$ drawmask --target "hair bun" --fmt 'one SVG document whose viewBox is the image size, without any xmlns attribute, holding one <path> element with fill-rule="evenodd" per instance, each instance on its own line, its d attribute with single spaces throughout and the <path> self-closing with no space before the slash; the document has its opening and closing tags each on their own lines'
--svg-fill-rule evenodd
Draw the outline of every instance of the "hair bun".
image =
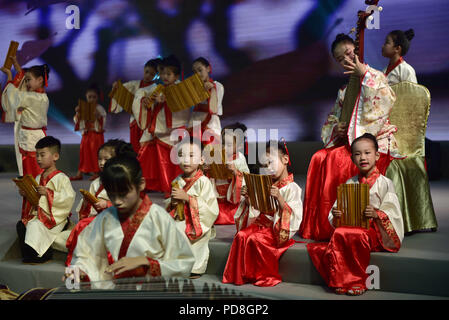
<svg viewBox="0 0 449 320">
<path fill-rule="evenodd" d="M 413 29 L 409 29 L 409 30 L 404 31 L 404 34 L 409 41 L 410 41 L 414 38 L 415 34 Z"/>
</svg>

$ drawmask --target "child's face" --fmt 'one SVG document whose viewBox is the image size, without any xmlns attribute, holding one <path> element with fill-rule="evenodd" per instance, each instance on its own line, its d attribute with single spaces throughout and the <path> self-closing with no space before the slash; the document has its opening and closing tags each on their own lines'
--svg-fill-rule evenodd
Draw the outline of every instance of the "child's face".
<svg viewBox="0 0 449 320">
<path fill-rule="evenodd" d="M 384 43 L 382 47 L 382 56 L 389 58 L 392 57 L 397 53 L 398 53 L 400 47 L 395 46 L 392 38 L 389 34 L 386 38 Z"/>
<path fill-rule="evenodd" d="M 96 92 L 92 90 L 90 90 L 86 92 L 86 99 L 88 103 L 97 103 L 98 99 L 98 96 Z"/>
<path fill-rule="evenodd" d="M 55 163 L 59 158 L 59 153 L 54 151 L 51 147 L 47 147 L 40 149 L 36 149 L 36 160 L 40 168 L 44 169 L 44 170 L 49 168 L 55 164 Z"/>
<path fill-rule="evenodd" d="M 148 66 L 144 68 L 143 81 L 147 83 L 151 82 L 154 78 L 157 72 L 156 71 L 153 67 L 149 66 Z"/>
<path fill-rule="evenodd" d="M 106 148 L 101 149 L 98 154 L 98 164 L 101 172 L 102 171 L 103 171 L 104 166 L 107 160 L 108 160 L 114 157 L 115 156 L 115 152 L 113 148 L 106 147 Z"/>
<path fill-rule="evenodd" d="M 380 156 L 379 152 L 376 152 L 374 144 L 371 140 L 363 139 L 357 142 L 352 147 L 352 155 L 351 157 L 353 162 L 357 167 L 359 169 L 360 173 L 364 175 L 368 173 L 375 167 L 376 163 Z"/>
<path fill-rule="evenodd" d="M 161 75 L 161 79 L 164 85 L 168 85 L 172 84 L 178 79 L 179 75 L 175 74 L 170 67 L 164 67 L 162 70 Z"/>
<path fill-rule="evenodd" d="M 274 148 L 270 148 L 268 152 L 265 154 L 267 162 L 266 167 L 268 171 L 268 175 L 269 173 L 275 181 L 279 179 L 286 168 L 288 164 L 288 156 L 283 154 L 276 149 Z"/>
<path fill-rule="evenodd" d="M 209 80 L 210 66 L 207 67 L 200 62 L 195 62 L 193 65 L 192 70 L 194 73 L 198 73 L 202 81 L 205 82 Z"/>
<path fill-rule="evenodd" d="M 130 190 L 124 193 L 113 193 L 107 192 L 108 196 L 112 203 L 117 209 L 118 213 L 121 215 L 128 215 L 134 213 L 138 208 L 140 196 L 140 193 L 144 190 L 145 186 L 145 181 L 143 178 L 138 186 L 132 185 Z"/>
<path fill-rule="evenodd" d="M 42 87 L 43 85 L 43 81 L 42 77 L 37 77 L 37 78 L 30 72 L 26 72 L 25 75 L 25 79 L 24 79 L 27 90 L 28 91 L 34 91 Z"/>
<path fill-rule="evenodd" d="M 190 175 L 195 172 L 198 168 L 203 162 L 200 148 L 197 144 L 183 143 L 178 151 L 178 158 L 181 168 L 185 175 Z"/>
<path fill-rule="evenodd" d="M 344 68 L 346 64 L 345 59 L 347 58 L 351 60 L 352 61 L 354 61 L 355 57 L 354 49 L 355 49 L 354 45 L 352 43 L 348 42 L 345 41 L 338 44 L 335 48 L 333 53 L 335 61 L 338 63 Z"/>
<path fill-rule="evenodd" d="M 237 153 L 237 139 L 234 135 L 230 135 L 228 134 L 224 136 L 224 145 L 227 158 L 228 158 Z"/>
</svg>

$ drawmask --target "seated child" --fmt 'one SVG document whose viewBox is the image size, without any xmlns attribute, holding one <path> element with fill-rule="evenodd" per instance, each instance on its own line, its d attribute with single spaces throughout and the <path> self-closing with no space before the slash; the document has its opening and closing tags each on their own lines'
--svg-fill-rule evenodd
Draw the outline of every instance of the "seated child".
<svg viewBox="0 0 449 320">
<path fill-rule="evenodd" d="M 278 263 L 281 256 L 295 242 L 292 238 L 299 228 L 302 216 L 301 188 L 293 181 L 293 174 L 288 173 L 289 154 L 284 143 L 278 142 L 272 148 L 268 142 L 266 150 L 266 156 L 268 160 L 268 169 L 274 182 L 271 188 L 271 196 L 275 198 L 279 209 L 272 214 L 261 212 L 249 205 L 247 191 L 242 191 L 246 198 L 241 204 L 235 215 L 235 223 L 238 231 L 232 244 L 223 276 L 223 283 L 233 283 L 237 285 L 252 283 L 257 286 L 274 286 L 282 281 L 278 271 Z"/>
<path fill-rule="evenodd" d="M 79 267 L 81 280 L 94 281 L 109 280 L 122 277 L 139 277 L 147 275 L 169 277 L 186 277 L 190 274 L 194 261 L 194 257 L 188 240 L 184 233 L 178 230 L 172 218 L 167 214 L 163 208 L 153 203 L 144 192 L 145 182 L 139 162 L 135 157 L 123 156 L 113 158 L 107 161 L 100 175 L 101 182 L 114 206 L 103 211 L 87 226 L 80 232 L 70 265 Z"/>
<path fill-rule="evenodd" d="M 61 145 L 59 140 L 51 136 L 47 136 L 36 142 L 36 159 L 40 168 L 44 170 L 43 173 L 37 176 L 36 180 L 39 185 L 36 189 L 40 195 L 39 204 L 36 208 L 26 201 L 22 211 L 22 218 L 17 224 L 17 231 L 23 259 L 23 263 L 42 263 L 52 259 L 53 252 L 52 245 L 65 240 L 58 239 L 61 233 L 69 222 L 68 218 L 71 214 L 71 210 L 75 199 L 75 193 L 68 177 L 56 168 L 56 162 L 59 158 Z M 24 197 L 23 191 L 18 192 Z"/>
<path fill-rule="evenodd" d="M 70 265 L 74 249 L 76 245 L 78 235 L 95 217 L 105 209 L 111 207 L 112 203 L 109 199 L 106 191 L 103 186 L 99 177 L 90 184 L 89 192 L 100 200 L 93 205 L 89 202 L 82 198 L 79 203 L 77 209 L 79 222 L 71 232 L 67 240 L 66 247 L 68 250 L 68 254 L 66 262 L 66 265 Z M 109 140 L 98 149 L 98 165 L 100 169 L 102 173 L 106 161 L 116 156 L 122 156 L 126 155 L 136 157 L 136 155 L 131 144 L 118 139 L 112 139 L 114 140 Z"/>
<path fill-rule="evenodd" d="M 346 183 L 367 183 L 370 187 L 370 204 L 366 207 L 364 214 L 370 221 L 370 229 L 343 226 L 335 229 L 329 242 L 319 243 L 309 243 L 307 247 L 311 260 L 329 287 L 333 288 L 337 294 L 361 295 L 366 291 L 367 268 L 370 260 L 370 252 L 376 252 L 383 251 L 396 252 L 400 249 L 403 236 L 403 221 L 400 207 L 392 181 L 381 174 L 376 166 L 379 156 L 377 141 L 373 135 L 366 133 L 353 141 L 351 146 L 352 160 L 359 170 L 359 175 L 350 178 Z M 329 216 L 330 223 L 333 228 L 336 220 L 343 214 L 334 205 Z"/>
<path fill-rule="evenodd" d="M 232 179 L 215 179 L 210 177 L 209 172 L 209 165 L 205 164 L 203 168 L 206 174 L 210 179 L 214 187 L 217 198 L 219 209 L 219 215 L 214 224 L 234 224 L 234 215 L 240 204 L 242 187 L 246 184 L 245 183 L 242 172 L 249 173 L 249 169 L 244 154 L 239 151 L 243 145 L 244 138 L 244 133 L 246 130 L 246 126 L 240 123 L 236 123 L 226 126 L 222 131 L 222 137 L 221 139 L 222 145 L 226 152 L 226 159 L 231 162 L 227 166 L 233 173 Z"/>
<path fill-rule="evenodd" d="M 172 188 L 171 197 L 166 200 L 166 207 L 175 220 L 178 229 L 185 233 L 190 241 L 195 258 L 195 263 L 192 270 L 191 278 L 197 278 L 206 271 L 209 254 L 208 242 L 215 237 L 215 232 L 214 223 L 219 213 L 218 205 L 213 186 L 210 181 L 198 167 L 202 164 L 201 153 L 201 144 L 199 140 L 190 137 L 182 140 L 177 146 L 178 156 L 178 160 L 183 173 L 174 179 L 172 183 Z"/>
</svg>

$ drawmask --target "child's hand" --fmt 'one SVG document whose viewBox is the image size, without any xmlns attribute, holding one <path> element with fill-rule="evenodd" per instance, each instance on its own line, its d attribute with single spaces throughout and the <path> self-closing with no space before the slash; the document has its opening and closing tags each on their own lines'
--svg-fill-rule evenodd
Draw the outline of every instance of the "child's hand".
<svg viewBox="0 0 449 320">
<path fill-rule="evenodd" d="M 165 102 L 165 95 L 163 94 L 159 94 L 161 95 L 156 96 L 155 101 L 157 103 L 161 103 Z"/>
<path fill-rule="evenodd" d="M 281 196 L 279 189 L 280 188 L 278 188 L 274 186 L 272 186 L 270 190 L 270 194 L 275 198 L 279 200 L 279 199 Z"/>
<path fill-rule="evenodd" d="M 247 186 L 245 185 L 246 186 L 242 186 L 241 191 L 241 196 L 243 196 L 245 200 L 245 203 L 249 206 L 250 204 L 248 192 Z"/>
<path fill-rule="evenodd" d="M 210 165 L 208 164 L 203 164 L 202 167 L 203 172 L 206 172 L 210 170 Z"/>
<path fill-rule="evenodd" d="M 226 167 L 233 172 L 234 175 L 236 175 L 236 172 L 237 170 L 234 163 L 229 163 L 225 165 L 227 166 Z"/>
<path fill-rule="evenodd" d="M 113 275 L 117 275 L 122 273 L 126 271 L 132 270 L 144 265 L 148 265 L 149 264 L 147 258 L 143 256 L 139 256 L 141 257 L 124 257 L 119 260 L 108 267 L 106 268 L 105 273 L 108 273 Z"/>
<path fill-rule="evenodd" d="M 0 70 L 7 75 L 7 79 L 8 77 L 7 81 L 12 81 L 12 74 L 11 70 L 8 69 L 4 67 L 3 66 Z"/>
<path fill-rule="evenodd" d="M 368 205 L 365 210 L 364 213 L 365 217 L 370 218 L 378 218 L 378 215 L 376 210 L 373 206 L 369 205 Z"/>
<path fill-rule="evenodd" d="M 153 101 L 151 97 L 143 97 L 141 101 L 141 102 L 144 107 L 148 108 L 152 105 L 151 104 L 154 100 Z"/>
<path fill-rule="evenodd" d="M 355 61 L 351 61 L 350 59 L 346 57 L 344 67 L 346 71 L 344 74 L 353 74 L 360 77 L 364 75 L 366 71 L 366 66 L 362 63 L 359 60 L 357 55 L 355 55 Z"/>
<path fill-rule="evenodd" d="M 346 136 L 348 126 L 347 125 L 345 122 L 339 122 L 337 125 L 337 134 L 339 138 L 345 138 Z"/>
<path fill-rule="evenodd" d="M 214 84 L 209 81 L 207 81 L 204 85 L 205 89 L 208 90 L 212 90 L 210 89 L 214 88 Z"/>
<path fill-rule="evenodd" d="M 97 203 L 93 204 L 94 208 L 99 212 L 107 208 L 108 206 L 108 204 L 106 200 L 102 199 L 100 199 Z"/>
<path fill-rule="evenodd" d="M 39 195 L 44 196 L 48 195 L 47 194 L 47 188 L 44 186 L 37 186 L 36 189 Z"/>
<path fill-rule="evenodd" d="M 80 269 L 79 270 L 80 280 L 83 281 L 87 276 L 87 274 L 85 272 Z M 68 274 L 66 272 L 62 278 L 62 281 L 65 282 L 67 278 L 68 278 L 74 274 L 72 273 L 73 274 Z"/>
<path fill-rule="evenodd" d="M 112 90 L 115 90 L 118 84 L 116 80 L 112 85 Z"/>
<path fill-rule="evenodd" d="M 189 196 L 183 189 L 179 188 L 172 188 L 172 192 L 171 195 L 172 199 L 176 200 L 185 201 L 189 201 Z"/>
<path fill-rule="evenodd" d="M 337 207 L 333 207 L 331 211 L 332 214 L 335 219 L 340 219 L 342 215 L 342 211 L 338 210 Z"/>
<path fill-rule="evenodd" d="M 75 108 L 75 112 L 78 113 L 79 113 L 80 109 L 80 108 L 78 104 Z"/>
<path fill-rule="evenodd" d="M 24 190 L 23 192 L 23 190 L 19 188 L 18 190 L 20 195 L 23 197 L 25 197 L 25 193 L 26 194 Z"/>
</svg>

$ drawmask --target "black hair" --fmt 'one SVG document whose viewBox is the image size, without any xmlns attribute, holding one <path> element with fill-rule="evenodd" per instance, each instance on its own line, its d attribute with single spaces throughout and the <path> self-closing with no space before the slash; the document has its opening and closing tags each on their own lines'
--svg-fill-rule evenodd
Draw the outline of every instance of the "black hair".
<svg viewBox="0 0 449 320">
<path fill-rule="evenodd" d="M 46 136 L 38 141 L 35 146 L 36 149 L 42 149 L 47 147 L 52 149 L 56 151 L 59 154 L 61 150 L 61 144 L 60 140 L 57 139 L 52 136 Z"/>
<path fill-rule="evenodd" d="M 373 144 L 377 153 L 378 149 L 378 144 L 377 140 L 375 136 L 369 133 L 366 133 L 361 136 L 360 136 L 353 141 L 351 145 L 351 155 L 353 152 L 353 146 L 358 142 L 361 140 L 370 140 Z"/>
<path fill-rule="evenodd" d="M 42 64 L 44 65 L 36 65 L 26 69 L 26 72 L 32 73 L 35 78 L 37 78 L 42 77 L 43 81 L 42 84 L 45 85 L 45 77 L 46 75 L 47 79 L 48 82 L 50 70 L 48 65 L 46 64 Z"/>
<path fill-rule="evenodd" d="M 101 93 L 101 90 L 99 86 L 97 85 L 99 84 L 93 83 L 91 84 L 90 84 L 86 90 L 86 93 L 90 91 L 94 91 L 97 95 L 100 100 Z"/>
<path fill-rule="evenodd" d="M 157 58 L 155 59 L 151 59 L 146 62 L 144 66 L 144 68 L 147 67 L 151 67 L 157 71 L 158 66 L 162 64 L 162 60 L 161 58 Z"/>
<path fill-rule="evenodd" d="M 165 67 L 171 68 L 171 69 L 175 75 L 180 75 L 181 73 L 181 64 L 179 60 L 174 55 L 170 55 L 162 60 L 161 64 L 163 68 L 167 68 Z"/>
<path fill-rule="evenodd" d="M 124 141 L 125 140 L 117 139 L 111 139 L 106 142 L 98 149 L 98 154 L 102 149 L 109 148 L 114 149 L 115 157 L 122 156 L 133 157 L 137 158 L 137 155 L 133 148 L 131 144 Z"/>
<path fill-rule="evenodd" d="M 205 66 L 205 67 L 209 67 L 210 65 L 209 61 L 203 57 L 198 57 L 200 58 L 195 59 L 192 64 L 192 65 L 197 62 L 198 62 Z"/>
<path fill-rule="evenodd" d="M 286 147 L 283 141 L 267 141 L 266 145 L 266 149 L 267 153 L 270 149 L 272 143 L 275 147 L 276 147 L 278 152 L 280 152 L 282 156 L 285 155 L 289 155 L 287 151 Z"/>
<path fill-rule="evenodd" d="M 196 145 L 200 148 L 200 152 L 202 153 L 204 148 L 204 146 L 202 142 L 197 138 L 189 135 L 185 137 L 180 141 L 176 145 L 178 152 L 182 145 L 188 143 L 191 145 Z"/>
<path fill-rule="evenodd" d="M 341 33 L 339 35 L 338 33 L 334 41 L 332 42 L 331 47 L 331 54 L 334 55 L 334 51 L 338 44 L 346 42 L 348 42 L 354 45 L 355 45 L 355 43 L 353 39 L 349 36 L 347 34 Z"/>
<path fill-rule="evenodd" d="M 243 139 L 243 141 L 244 145 L 247 141 L 246 133 L 247 129 L 247 126 L 244 124 L 239 122 L 235 122 L 223 127 L 221 133 L 223 143 L 225 140 L 226 131 L 228 130 L 232 130 L 233 132 L 240 129 L 243 133 L 244 134 Z M 246 154 L 246 149 L 245 152 Z"/>
<path fill-rule="evenodd" d="M 394 30 L 389 33 L 389 35 L 392 39 L 395 47 L 400 46 L 401 48 L 401 56 L 405 56 L 408 51 L 410 46 L 410 42 L 414 37 L 414 29 L 410 29 L 405 31 L 398 30 Z"/>
<path fill-rule="evenodd" d="M 100 179 L 102 184 L 107 192 L 108 193 L 124 194 L 129 192 L 134 186 L 137 190 L 141 182 L 142 170 L 139 162 L 136 157 L 124 156 L 119 156 L 110 159 L 106 162 L 102 172 L 100 172 Z"/>
</svg>

